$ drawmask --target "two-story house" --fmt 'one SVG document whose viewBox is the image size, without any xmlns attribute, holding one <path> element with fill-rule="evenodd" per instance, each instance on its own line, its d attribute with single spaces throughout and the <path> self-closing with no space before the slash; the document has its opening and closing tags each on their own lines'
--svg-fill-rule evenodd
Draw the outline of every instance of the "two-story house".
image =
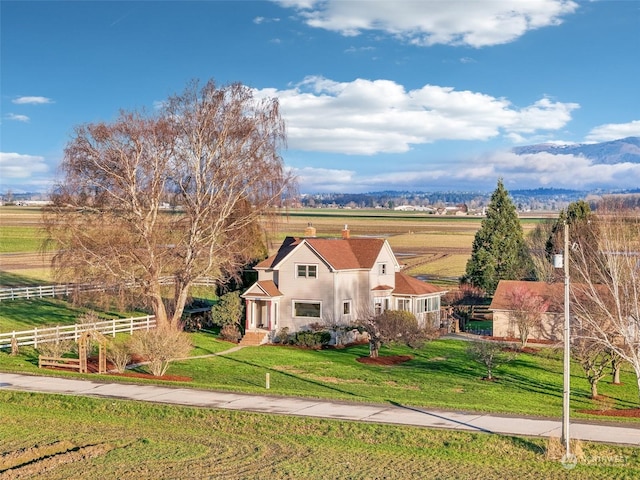
<svg viewBox="0 0 640 480">
<path fill-rule="evenodd" d="M 331 239 L 308 236 L 299 238 L 287 237 L 276 254 L 257 264 L 258 280 L 242 295 L 246 303 L 246 331 L 256 331 L 275 332 L 285 327 L 291 332 L 307 329 L 309 325 L 316 323 L 349 324 L 356 321 L 359 315 L 379 314 L 388 309 L 406 310 L 414 313 L 423 326 L 429 321 L 436 327 L 440 325 L 440 298 L 446 292 L 431 284 L 423 282 L 400 272 L 400 266 L 387 241 L 379 238 L 350 238 L 346 225 L 341 238 Z"/>
</svg>

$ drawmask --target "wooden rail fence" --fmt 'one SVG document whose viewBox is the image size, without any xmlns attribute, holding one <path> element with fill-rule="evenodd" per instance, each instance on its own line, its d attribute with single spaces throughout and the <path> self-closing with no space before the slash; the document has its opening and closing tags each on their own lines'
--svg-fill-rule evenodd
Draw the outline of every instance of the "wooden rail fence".
<svg viewBox="0 0 640 480">
<path fill-rule="evenodd" d="M 5 348 L 10 348 L 13 341 L 16 346 L 32 346 L 36 349 L 40 343 L 54 342 L 65 340 L 70 340 L 77 341 L 82 333 L 88 331 L 97 331 L 103 334 L 115 337 L 116 333 L 120 333 L 125 332 L 131 334 L 137 330 L 149 330 L 156 327 L 156 321 L 155 316 L 151 315 L 146 316 L 107 320 L 93 323 L 68 325 L 43 328 L 35 328 L 31 330 L 0 333 L 0 349 Z"/>
<path fill-rule="evenodd" d="M 104 285 L 88 284 L 62 284 L 58 285 L 29 286 L 23 287 L 0 288 L 0 301 L 36 298 L 63 296 L 67 296 L 74 292 L 82 292 L 106 290 L 108 287 Z M 191 284 L 194 286 L 209 286 L 214 287 L 218 284 L 213 278 L 203 277 L 196 280 Z M 160 278 L 160 283 L 166 285 L 171 285 L 174 281 L 173 277 L 168 276 Z M 136 285 L 132 284 L 127 286 L 132 288 Z"/>
<path fill-rule="evenodd" d="M 38 364 L 39 368 L 46 366 L 51 366 L 61 368 L 65 368 L 79 371 L 81 373 L 86 373 L 82 371 L 81 359 L 77 358 L 65 358 L 57 357 L 39 356 Z"/>
</svg>

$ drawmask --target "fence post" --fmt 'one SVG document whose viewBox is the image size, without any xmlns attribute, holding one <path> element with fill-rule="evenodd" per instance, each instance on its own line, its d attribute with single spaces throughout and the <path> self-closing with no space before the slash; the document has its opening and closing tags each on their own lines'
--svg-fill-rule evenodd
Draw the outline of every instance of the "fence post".
<svg viewBox="0 0 640 480">
<path fill-rule="evenodd" d="M 133 335 L 133 318 L 131 318 L 133 317 L 129 318 L 130 326 L 130 335 Z"/>
<path fill-rule="evenodd" d="M 113 319 L 112 320 L 112 337 L 115 338 L 116 334 L 116 322 L 115 318 Z"/>
<path fill-rule="evenodd" d="M 37 349 L 37 327 L 34 327 L 34 348 Z"/>
<path fill-rule="evenodd" d="M 146 318 L 146 330 L 149 331 L 150 329 L 150 315 L 147 315 Z"/>
<path fill-rule="evenodd" d="M 76 341 L 77 343 L 78 337 L 78 324 L 74 324 L 74 341 Z"/>
</svg>

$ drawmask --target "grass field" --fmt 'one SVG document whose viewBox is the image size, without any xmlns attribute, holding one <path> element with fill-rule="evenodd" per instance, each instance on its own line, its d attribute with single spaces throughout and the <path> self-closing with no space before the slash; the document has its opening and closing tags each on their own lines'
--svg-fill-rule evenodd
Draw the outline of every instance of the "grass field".
<svg viewBox="0 0 640 480">
<path fill-rule="evenodd" d="M 458 410 L 560 417 L 562 408 L 562 360 L 560 351 L 546 349 L 534 354 L 520 354 L 517 359 L 495 371 L 498 381 L 488 382 L 481 380 L 486 372 L 470 358 L 466 351 L 466 342 L 451 340 L 436 340 L 418 350 L 402 347 L 383 347 L 380 355 L 412 355 L 411 361 L 392 367 L 371 366 L 360 363 L 357 359 L 368 355 L 368 345 L 354 346 L 342 349 L 312 350 L 278 346 L 247 347 L 235 352 L 219 356 L 177 361 L 171 364 L 167 374 L 191 378 L 191 382 L 182 382 L 181 386 L 248 393 L 265 393 L 265 374 L 270 373 L 270 394 L 344 400 L 358 402 L 390 403 Z M 607 408 L 626 409 L 638 406 L 638 394 L 633 375 L 628 369 L 622 372 L 623 385 L 610 385 L 608 378 L 600 381 L 600 394 L 608 396 Z M 0 370 L 26 373 L 75 376 L 79 374 L 38 369 L 37 351 L 23 346 L 18 356 L 11 356 L 8 351 L 0 351 Z M 579 411 L 598 409 L 603 404 L 590 399 L 589 385 L 578 365 L 572 365 L 572 417 L 603 419 Z M 211 333 L 192 334 L 193 350 L 191 356 L 208 355 L 224 351 L 236 345 L 218 340 Z M 109 376 L 109 381 L 139 381 L 131 378 Z M 146 372 L 146 367 L 138 367 L 138 371 Z"/>
<path fill-rule="evenodd" d="M 639 449 L 582 443 L 585 458 L 570 472 L 555 458 L 548 458 L 545 440 L 360 423 L 144 404 L 136 402 L 0 391 L 0 478 L 65 479 L 174 479 L 178 478 L 253 479 L 487 479 L 521 478 L 526 479 L 634 479 L 640 475 Z"/>
<path fill-rule="evenodd" d="M 64 396 L 0 391 L 0 478 L 85 479 L 195 478 L 268 479 L 481 478 L 607 479 L 640 477 L 639 449 L 583 444 L 584 457 L 571 472 L 545 453 L 546 440 L 275 416 Z M 355 360 L 368 354 L 366 345 L 336 350 L 304 350 L 287 347 L 249 347 L 230 354 L 178 361 L 171 365 L 168 374 L 190 377 L 192 381 L 172 385 L 265 394 L 265 373 L 271 377 L 269 394 L 326 398 L 358 402 L 390 403 L 458 410 L 560 417 L 562 405 L 562 362 L 558 351 L 545 349 L 536 354 L 524 354 L 496 371 L 497 382 L 485 382 L 481 366 L 472 362 L 462 341 L 436 340 L 417 351 L 404 347 L 383 348 L 381 354 L 413 355 L 412 361 L 391 367 L 363 365 Z M 462 274 L 480 218 L 438 218 L 394 212 L 336 210 L 291 213 L 279 235 L 302 235 L 308 222 L 313 222 L 319 236 L 337 236 L 345 223 L 354 235 L 385 235 L 411 274 L 454 276 Z M 0 331 L 73 322 L 82 311 L 57 300 L 0 302 Z M 7 222 L 7 210 L 1 209 L 0 238 L 23 237 L 11 244 L 34 249 L 27 239 L 37 227 L 38 212 L 21 209 Z M 625 369 L 620 387 L 601 380 L 600 392 L 608 397 L 607 408 L 625 409 L 638 405 L 638 393 L 632 373 Z M 0 370 L 76 377 L 80 374 L 38 370 L 36 350 L 23 347 L 18 357 L 0 351 Z M 589 386 L 578 366 L 572 366 L 572 418 L 603 419 L 579 411 L 600 406 L 589 398 Z M 6 270 L 7 254 L 34 253 L 21 250 L 0 255 L 1 284 L 38 283 L 31 273 L 41 268 L 25 264 Z M 192 334 L 193 356 L 217 354 L 233 346 L 206 333 Z M 109 376 L 110 381 L 152 382 Z M 526 231 L 536 223 L 536 219 L 523 222 Z"/>
</svg>

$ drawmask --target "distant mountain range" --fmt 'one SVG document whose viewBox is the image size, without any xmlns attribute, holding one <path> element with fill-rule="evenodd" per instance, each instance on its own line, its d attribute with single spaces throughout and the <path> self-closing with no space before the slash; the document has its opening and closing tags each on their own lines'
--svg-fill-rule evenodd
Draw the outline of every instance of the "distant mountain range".
<svg viewBox="0 0 640 480">
<path fill-rule="evenodd" d="M 513 152 L 517 154 L 532 154 L 544 152 L 556 155 L 580 155 L 590 159 L 596 164 L 640 163 L 640 137 L 627 137 L 627 138 L 606 142 L 590 144 L 559 145 L 555 144 L 541 144 L 518 147 L 514 148 Z"/>
</svg>

